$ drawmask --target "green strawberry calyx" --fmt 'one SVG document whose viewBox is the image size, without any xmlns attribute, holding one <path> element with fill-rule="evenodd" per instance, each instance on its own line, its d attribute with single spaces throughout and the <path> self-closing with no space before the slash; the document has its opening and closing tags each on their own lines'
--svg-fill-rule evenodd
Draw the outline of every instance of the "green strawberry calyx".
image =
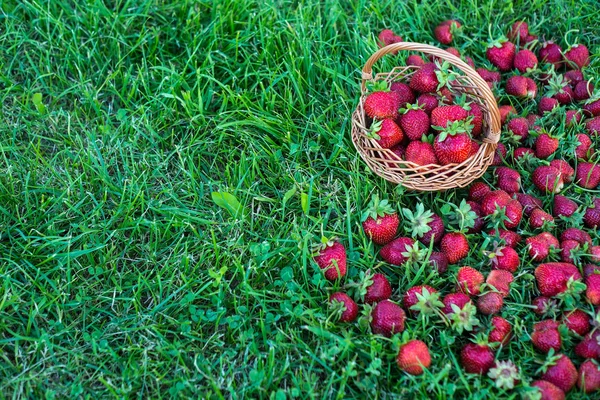
<svg viewBox="0 0 600 400">
<path fill-rule="evenodd" d="M 337 239 L 336 237 L 328 238 L 322 235 L 320 243 L 314 243 L 312 246 L 312 251 L 314 255 L 318 255 L 321 252 L 329 247 L 331 247 L 336 243 Z"/>
<path fill-rule="evenodd" d="M 376 193 L 372 198 L 367 209 L 363 213 L 361 219 L 362 223 L 370 217 L 374 220 L 376 220 L 380 217 L 384 217 L 387 215 L 392 215 L 396 213 L 396 212 L 387 199 L 379 199 L 379 197 Z"/>
<path fill-rule="evenodd" d="M 405 106 L 399 109 L 399 113 L 401 114 L 405 114 L 411 110 L 422 110 L 424 109 L 424 105 L 414 104 L 406 104 Z"/>
<path fill-rule="evenodd" d="M 496 361 L 495 365 L 488 373 L 488 377 L 494 380 L 497 388 L 502 389 L 514 389 L 515 383 L 521 380 L 520 374 L 518 369 L 515 364 L 511 361 Z"/>
<path fill-rule="evenodd" d="M 557 94 L 564 93 L 564 88 L 567 84 L 566 80 L 563 75 L 559 75 L 555 73 L 553 73 L 548 81 L 548 85 L 546 86 L 547 92 L 546 96 L 551 97 Z"/>
<path fill-rule="evenodd" d="M 505 36 L 503 35 L 498 38 L 497 39 L 490 42 L 487 47 L 490 48 L 494 47 L 499 48 L 501 48 L 505 42 L 508 42 L 508 38 Z"/>
<path fill-rule="evenodd" d="M 443 61 L 441 65 L 437 59 L 434 64 L 438 67 L 436 68 L 435 73 L 439 83 L 436 90 L 438 91 L 445 86 L 450 90 L 452 89 L 451 85 L 447 84 L 454 81 L 460 76 L 456 71 L 451 70 L 451 65 L 447 61 Z"/>
<path fill-rule="evenodd" d="M 455 136 L 461 134 L 469 134 L 472 130 L 473 126 L 471 123 L 473 118 L 469 116 L 466 120 L 453 121 L 449 122 L 445 128 L 437 126 L 432 127 L 440 132 L 437 138 L 438 142 L 443 142 L 449 136 Z"/>
<path fill-rule="evenodd" d="M 551 348 L 548 353 L 546 359 L 542 361 L 536 360 L 536 362 L 541 364 L 540 368 L 536 371 L 535 375 L 540 375 L 544 373 L 551 367 L 555 365 L 556 365 L 557 361 L 563 356 L 561 355 L 555 355 L 555 352 L 553 348 Z"/>
<path fill-rule="evenodd" d="M 371 139 L 380 140 L 381 138 L 379 134 L 377 133 L 381 130 L 383 121 L 381 120 L 377 120 L 372 123 L 372 124 L 369 131 L 367 133 L 367 137 Z"/>
<path fill-rule="evenodd" d="M 454 104 L 462 106 L 465 110 L 469 111 L 471 110 L 471 106 L 469 105 L 474 101 L 469 101 L 465 93 L 461 93 L 460 95 L 455 97 L 454 100 Z"/>
<path fill-rule="evenodd" d="M 447 318 L 450 320 L 451 327 L 461 335 L 464 331 L 473 331 L 475 327 L 480 325 L 480 321 L 476 316 L 477 311 L 476 306 L 471 302 L 467 302 L 461 309 L 458 305 L 454 304 L 451 305 L 452 313 L 448 314 Z"/>
<path fill-rule="evenodd" d="M 439 314 L 440 310 L 444 305 L 439 298 L 440 296 L 438 292 L 430 293 L 427 288 L 423 288 L 421 293 L 416 293 L 417 303 L 409 308 L 412 310 L 419 311 L 425 315 Z"/>
<path fill-rule="evenodd" d="M 429 225 L 433 220 L 433 212 L 429 210 L 425 210 L 423 203 L 418 203 L 414 212 L 406 208 L 402 210 L 402 212 L 406 219 L 408 224 L 407 230 L 411 232 L 413 237 L 421 237 L 432 229 Z"/>
<path fill-rule="evenodd" d="M 403 256 L 407 258 L 407 261 L 411 261 L 416 262 L 420 261 L 424 259 L 427 253 L 427 249 L 422 249 L 420 248 L 418 243 L 416 242 L 412 245 L 406 245 L 406 251 L 401 253 Z"/>
<path fill-rule="evenodd" d="M 367 82 L 367 88 L 369 92 L 385 92 L 390 91 L 389 84 L 387 81 L 371 81 Z"/>
</svg>

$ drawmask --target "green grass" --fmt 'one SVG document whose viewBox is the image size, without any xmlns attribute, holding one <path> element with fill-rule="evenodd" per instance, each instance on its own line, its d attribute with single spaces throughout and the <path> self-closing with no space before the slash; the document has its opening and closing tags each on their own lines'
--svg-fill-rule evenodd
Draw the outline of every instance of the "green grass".
<svg viewBox="0 0 600 400">
<path fill-rule="evenodd" d="M 390 398 L 519 398 L 519 390 L 500 392 L 490 379 L 463 374 L 457 363 L 457 350 L 467 339 L 411 318 L 407 324 L 407 337 L 419 337 L 432 344 L 433 366 L 422 378 L 402 374 L 393 362 L 401 338 L 387 339 L 374 336 L 363 325 L 340 325 L 326 306 L 327 295 L 370 267 L 387 272 L 396 290 L 394 299 L 414 283 L 428 283 L 447 293 L 456 265 L 443 278 L 426 270 L 404 271 L 382 264 L 360 228 L 359 216 L 373 192 L 388 197 L 398 207 L 413 207 L 418 200 L 437 211 L 447 201 L 460 201 L 465 190 L 434 194 L 407 193 L 370 173 L 350 143 L 350 115 L 358 100 L 360 67 L 377 47 L 374 34 L 389 26 L 409 40 L 433 43 L 432 30 L 438 20 L 455 16 L 465 23 L 464 35 L 456 46 L 483 65 L 485 44 L 519 18 L 529 19 L 532 31 L 560 40 L 569 29 L 594 53 L 588 76 L 600 77 L 600 15 L 596 1 L 448 1 L 320 2 L 290 1 L 106 0 L 0 1 L 0 94 L 3 107 L 0 131 L 0 397 L 13 398 Z M 498 353 L 500 359 L 512 359 L 532 378 L 538 357 L 526 334 L 535 318 L 526 307 L 537 292 L 530 274 L 524 274 L 502 312 L 516 325 L 516 339 Z M 311 261 L 310 244 L 323 233 L 340 237 L 347 246 L 350 263 L 348 279 L 332 286 Z M 211 192 L 229 193 L 238 200 L 223 208 L 215 205 Z M 569 193 L 583 203 L 592 194 L 570 185 Z M 484 265 L 477 248 L 464 263 Z M 520 270 L 530 273 L 535 266 L 525 262 Z M 568 398 L 585 398 L 577 391 Z"/>
</svg>

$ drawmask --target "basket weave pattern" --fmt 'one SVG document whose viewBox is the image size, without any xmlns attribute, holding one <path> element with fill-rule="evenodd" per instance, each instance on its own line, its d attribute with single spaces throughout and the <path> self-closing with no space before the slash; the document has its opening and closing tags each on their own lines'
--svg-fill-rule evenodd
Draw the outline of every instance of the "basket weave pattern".
<svg viewBox="0 0 600 400">
<path fill-rule="evenodd" d="M 384 47 L 371 56 L 363 69 L 362 94 L 358 105 L 352 116 L 352 140 L 356 149 L 372 171 L 387 180 L 417 191 L 436 191 L 465 186 L 484 174 L 487 168 L 493 161 L 494 155 L 500 135 L 500 115 L 494 96 L 486 82 L 473 69 L 460 59 L 445 51 L 432 46 L 416 43 L 401 42 Z M 390 150 L 381 148 L 376 140 L 368 138 L 369 118 L 365 113 L 363 105 L 367 94 L 366 81 L 409 82 L 410 78 L 419 68 L 415 66 L 396 67 L 389 72 L 372 75 L 372 65 L 384 55 L 399 50 L 410 50 L 432 55 L 455 66 L 464 73 L 447 86 L 454 95 L 464 93 L 468 101 L 475 102 L 480 106 L 483 116 L 483 132 L 480 138 L 481 144 L 477 153 L 460 164 L 437 165 L 433 164 L 422 166 L 402 160 Z"/>
</svg>

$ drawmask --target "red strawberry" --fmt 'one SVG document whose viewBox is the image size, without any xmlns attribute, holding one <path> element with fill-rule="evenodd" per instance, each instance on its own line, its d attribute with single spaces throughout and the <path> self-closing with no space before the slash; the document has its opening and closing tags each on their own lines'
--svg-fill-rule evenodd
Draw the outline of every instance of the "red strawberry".
<svg viewBox="0 0 600 400">
<path fill-rule="evenodd" d="M 468 115 L 474 118 L 471 122 L 473 126 L 471 133 L 473 137 L 479 137 L 483 130 L 483 113 L 480 106 L 474 102 L 469 103 L 470 110 L 468 110 Z"/>
<path fill-rule="evenodd" d="M 566 72 L 565 72 L 564 76 L 567 81 L 572 88 L 574 89 L 578 83 L 584 80 L 584 78 L 583 73 L 579 70 L 570 70 Z"/>
<path fill-rule="evenodd" d="M 541 261 L 545 259 L 550 252 L 550 247 L 559 248 L 559 242 L 554 236 L 547 232 L 544 232 L 532 237 L 526 239 L 528 253 L 533 261 Z"/>
<path fill-rule="evenodd" d="M 538 208 L 538 209 L 533 210 L 530 216 L 529 221 L 530 226 L 535 229 L 537 228 L 541 228 L 545 223 L 549 223 L 554 222 L 554 218 L 549 214 L 542 210 Z"/>
<path fill-rule="evenodd" d="M 581 121 L 583 117 L 582 113 L 578 110 L 567 110 L 566 113 L 566 126 L 570 127 L 577 123 L 582 122 Z"/>
<path fill-rule="evenodd" d="M 529 71 L 527 70 L 532 70 L 536 69 L 538 62 L 537 58 L 535 54 L 529 50 L 523 49 L 518 52 L 515 56 L 514 61 L 514 67 L 521 73 L 525 73 Z"/>
<path fill-rule="evenodd" d="M 574 263 L 574 261 L 571 255 L 571 251 L 575 249 L 579 249 L 580 245 L 577 241 L 571 240 L 566 240 L 561 242 L 561 261 L 569 263 Z"/>
<path fill-rule="evenodd" d="M 552 155 L 558 149 L 559 143 L 559 139 L 552 137 L 546 133 L 544 133 L 537 137 L 535 144 L 535 148 L 536 156 L 539 158 L 545 159 Z"/>
<path fill-rule="evenodd" d="M 593 330 L 585 336 L 583 340 L 577 345 L 576 345 L 574 350 L 576 355 L 583 358 L 600 358 L 600 330 Z"/>
<path fill-rule="evenodd" d="M 439 163 L 435 154 L 433 146 L 429 142 L 413 141 L 408 144 L 405 155 L 405 160 L 413 163 L 418 165 L 422 165 L 437 164 Z"/>
<path fill-rule="evenodd" d="M 472 201 L 467 201 L 467 203 L 471 208 L 471 209 L 476 215 L 476 217 L 474 221 L 474 225 L 468 229 L 467 233 L 471 234 L 473 233 L 477 233 L 481 232 L 485 224 L 483 217 L 484 217 L 479 204 Z"/>
<path fill-rule="evenodd" d="M 434 63 L 426 63 L 418 70 L 412 75 L 411 79 L 409 84 L 410 88 L 420 93 L 429 93 L 433 92 L 438 88 L 439 82 L 435 72 L 437 68 Z"/>
<path fill-rule="evenodd" d="M 411 88 L 407 84 L 400 82 L 393 82 L 390 86 L 390 90 L 398 93 L 400 98 L 400 108 L 405 107 L 415 102 L 415 95 Z"/>
<path fill-rule="evenodd" d="M 355 320 L 358 314 L 358 306 L 354 300 L 350 298 L 347 294 L 341 292 L 337 292 L 332 294 L 329 299 L 330 303 L 336 302 L 343 303 L 344 307 L 343 311 L 340 317 L 340 321 L 345 322 L 351 322 Z"/>
<path fill-rule="evenodd" d="M 417 105 L 423 109 L 430 116 L 433 110 L 434 109 L 438 107 L 438 100 L 436 96 L 428 93 L 422 93 L 417 99 Z"/>
<path fill-rule="evenodd" d="M 383 300 L 374 307 L 371 314 L 371 329 L 374 334 L 380 334 L 384 336 L 389 337 L 396 333 L 401 333 L 404 329 L 404 322 L 406 318 L 404 310 L 398 305 L 388 300 Z"/>
<path fill-rule="evenodd" d="M 595 164 L 587 162 L 582 162 L 577 165 L 576 176 L 576 183 L 581 186 L 590 189 L 595 189 L 600 183 L 600 165 Z"/>
<path fill-rule="evenodd" d="M 592 95 L 594 91 L 594 84 L 590 81 L 582 81 L 577 83 L 574 89 L 574 100 L 581 101 L 589 99 Z"/>
<path fill-rule="evenodd" d="M 534 324 L 533 331 L 531 335 L 532 343 L 536 348 L 542 352 L 547 353 L 552 349 L 555 351 L 559 351 L 562 344 L 562 340 L 558 329 L 559 323 L 553 320 L 544 320 Z"/>
<path fill-rule="evenodd" d="M 446 128 L 450 122 L 458 121 L 466 119 L 468 116 L 468 112 L 462 106 L 456 105 L 451 105 L 449 106 L 441 106 L 434 109 L 431 114 L 431 125 Z"/>
<path fill-rule="evenodd" d="M 581 69 L 589 64 L 590 60 L 589 56 L 589 52 L 586 46 L 579 44 L 575 44 L 568 49 L 564 54 L 566 60 L 568 65 L 575 69 Z"/>
<path fill-rule="evenodd" d="M 592 262 L 596 263 L 600 263 L 600 245 L 595 245 L 597 246 L 591 246 L 590 250 L 591 260 Z"/>
<path fill-rule="evenodd" d="M 402 145 L 403 144 L 399 144 L 397 145 L 390 148 L 390 149 L 398 158 L 403 159 L 405 155 L 406 150 L 406 146 Z M 395 161 L 396 161 L 396 158 L 393 158 L 391 157 L 389 158 Z M 389 163 L 391 166 L 395 166 L 393 164 Z"/>
<path fill-rule="evenodd" d="M 600 99 L 596 99 L 587 103 L 583 106 L 584 113 L 589 116 L 593 116 L 595 117 L 600 116 Z"/>
<path fill-rule="evenodd" d="M 345 276 L 347 268 L 346 263 L 346 251 L 344 246 L 339 242 L 324 238 L 322 243 L 317 247 L 318 254 L 314 256 L 314 259 L 317 264 L 324 272 L 326 279 L 332 281 L 344 276 Z"/>
<path fill-rule="evenodd" d="M 434 151 L 438 160 L 441 165 L 458 164 L 466 160 L 471 156 L 472 144 L 471 138 L 470 138 L 465 126 L 462 122 L 455 122 L 449 124 L 447 128 L 438 135 L 434 140 Z"/>
<path fill-rule="evenodd" d="M 471 302 L 470 298 L 467 294 L 461 293 L 448 293 L 443 299 L 444 308 L 442 310 L 446 315 L 450 314 L 454 312 L 452 305 L 456 305 L 459 309 L 463 309 L 466 304 Z"/>
<path fill-rule="evenodd" d="M 496 83 L 501 81 L 501 76 L 499 72 L 493 71 L 483 68 L 477 68 L 477 72 L 486 82 L 491 83 Z"/>
<path fill-rule="evenodd" d="M 444 273 L 447 269 L 449 264 L 447 256 L 443 253 L 439 252 L 432 252 L 429 258 L 429 262 L 432 267 L 440 274 Z"/>
<path fill-rule="evenodd" d="M 448 258 L 449 264 L 455 264 L 467 256 L 469 252 L 469 244 L 467 239 L 465 235 L 459 232 L 452 232 L 444 235 L 442 239 L 440 244 L 441 250 Z"/>
<path fill-rule="evenodd" d="M 551 41 L 546 41 L 548 42 L 543 43 L 541 48 L 539 52 L 539 58 L 542 62 L 549 63 L 553 64 L 558 67 L 563 60 L 562 50 L 560 46 Z"/>
<path fill-rule="evenodd" d="M 499 248 L 493 252 L 489 255 L 492 265 L 492 269 L 499 270 L 503 270 L 508 271 L 512 273 L 516 272 L 520 264 L 519 254 L 511 247 L 506 246 Z"/>
<path fill-rule="evenodd" d="M 480 295 L 477 302 L 477 308 L 479 312 L 485 315 L 490 315 L 495 314 L 501 311 L 503 304 L 503 297 L 500 293 L 494 292 L 487 292 L 487 293 Z"/>
<path fill-rule="evenodd" d="M 564 314 L 563 318 L 563 322 L 567 327 L 570 330 L 576 333 L 581 336 L 585 335 L 591 330 L 590 317 L 587 313 L 579 309 L 575 309 Z"/>
<path fill-rule="evenodd" d="M 534 81 L 530 78 L 522 76 L 512 76 L 507 79 L 505 89 L 507 94 L 517 97 L 523 98 L 527 98 L 532 99 L 536 97 L 537 93 L 537 86 Z"/>
<path fill-rule="evenodd" d="M 425 210 L 423 203 L 418 203 L 414 212 L 408 209 L 402 209 L 406 221 L 412 234 L 412 236 L 418 238 L 421 242 L 427 246 L 433 241 L 436 244 L 440 242 L 444 234 L 445 230 L 443 222 L 441 218 L 430 210 Z"/>
<path fill-rule="evenodd" d="M 379 245 L 384 245 L 392 241 L 396 235 L 399 223 L 399 218 L 397 213 L 391 206 L 387 200 L 380 200 L 376 194 L 372 199 L 368 209 L 362 214 L 362 224 L 366 235 L 371 238 L 373 242 Z"/>
<path fill-rule="evenodd" d="M 407 137 L 411 140 L 421 140 L 422 136 L 427 134 L 430 126 L 430 119 L 426 112 L 421 109 L 417 106 L 408 105 L 407 108 L 401 116 L 400 121 L 400 126 Z"/>
<path fill-rule="evenodd" d="M 469 189 L 469 200 L 471 200 L 477 202 L 481 202 L 485 196 L 487 194 L 491 192 L 490 186 L 480 181 L 472 184 L 472 185 Z"/>
<path fill-rule="evenodd" d="M 481 202 L 481 208 L 484 215 L 490 215 L 495 212 L 497 207 L 505 208 L 511 200 L 511 198 L 509 194 L 502 190 L 496 190 L 489 193 L 485 196 Z"/>
<path fill-rule="evenodd" d="M 543 380 L 538 380 L 533 382 L 530 386 L 538 388 L 539 397 L 531 397 L 534 398 L 538 398 L 541 400 L 565 400 L 565 395 L 563 391 L 551 383 Z"/>
<path fill-rule="evenodd" d="M 393 147 L 399 144 L 403 140 L 404 136 L 402 131 L 394 121 L 393 119 L 385 119 L 380 121 L 376 121 L 372 124 L 371 129 L 368 135 L 371 138 L 377 141 L 380 146 L 385 149 Z"/>
<path fill-rule="evenodd" d="M 507 125 L 507 129 L 520 141 L 522 141 L 528 137 L 529 133 L 529 126 L 528 122 L 526 118 L 518 117 L 520 118 L 515 118 L 510 120 Z"/>
<path fill-rule="evenodd" d="M 541 191 L 545 193 L 559 193 L 564 185 L 562 177 L 559 171 L 555 168 L 551 166 L 545 166 L 541 165 L 535 169 L 532 175 L 532 181 L 537 188 Z"/>
<path fill-rule="evenodd" d="M 555 107 L 559 107 L 559 103 L 557 99 L 550 97 L 542 97 L 539 102 L 538 107 L 538 112 L 543 115 L 545 112 L 549 112 L 552 111 Z"/>
<path fill-rule="evenodd" d="M 364 109 L 368 116 L 372 118 L 383 119 L 394 119 L 398 115 L 398 111 L 401 105 L 401 99 L 399 94 L 394 91 L 380 91 L 371 93 L 367 96 L 364 102 Z"/>
<path fill-rule="evenodd" d="M 507 205 L 505 210 L 505 214 L 507 218 L 504 222 L 505 228 L 510 229 L 515 229 L 519 224 L 522 218 L 523 213 L 521 204 L 516 200 L 511 200 Z"/>
<path fill-rule="evenodd" d="M 503 345 L 507 345 L 511 337 L 512 327 L 509 322 L 505 319 L 499 316 L 494 316 L 491 320 L 491 324 L 493 328 L 490 333 L 487 340 L 491 343 L 500 343 Z"/>
<path fill-rule="evenodd" d="M 506 158 L 507 151 L 505 146 L 501 143 L 497 143 L 497 147 L 495 152 L 494 154 L 494 158 L 492 164 L 493 165 L 495 166 L 502 165 L 503 160 Z"/>
<path fill-rule="evenodd" d="M 376 272 L 371 279 L 372 283 L 366 288 L 366 292 L 364 296 L 364 302 L 367 304 L 373 304 L 390 298 L 392 293 L 392 289 L 390 284 L 387 278 L 382 274 Z"/>
<path fill-rule="evenodd" d="M 540 264 L 536 269 L 534 273 L 537 281 L 538 287 L 542 295 L 550 297 L 555 296 L 566 291 L 568 289 L 567 284 L 569 280 L 581 280 L 582 277 L 578 269 L 573 264 L 565 263 L 552 262 L 550 263 Z"/>
<path fill-rule="evenodd" d="M 594 136 L 600 136 L 600 116 L 594 118 L 587 121 L 586 124 L 586 128 L 588 132 L 589 135 Z"/>
<path fill-rule="evenodd" d="M 566 355 L 559 354 L 551 358 L 551 365 L 542 376 L 542 379 L 551 383 L 565 392 L 565 393 L 571 390 L 576 384 L 578 375 L 577 370 L 570 359 Z"/>
<path fill-rule="evenodd" d="M 514 195 L 515 197 L 523 207 L 523 212 L 526 216 L 530 216 L 533 210 L 539 208 L 543 205 L 541 200 L 533 196 L 527 194 L 521 193 L 515 193 Z"/>
<path fill-rule="evenodd" d="M 421 375 L 424 371 L 424 369 L 429 368 L 431 363 L 431 357 L 427 345 L 423 342 L 419 340 L 411 340 L 400 347 L 396 360 L 399 368 L 411 375 Z"/>
<path fill-rule="evenodd" d="M 406 65 L 421 67 L 425 64 L 425 62 L 421 56 L 414 54 L 407 56 Z"/>
<path fill-rule="evenodd" d="M 463 293 L 471 295 L 478 295 L 480 292 L 480 285 L 484 282 L 484 278 L 482 274 L 478 271 L 471 267 L 466 266 L 460 268 L 457 274 L 457 290 Z"/>
<path fill-rule="evenodd" d="M 591 245 L 592 241 L 591 236 L 586 232 L 580 229 L 571 227 L 564 230 L 561 234 L 560 239 L 561 241 L 572 240 L 576 241 L 583 246 L 585 244 Z"/>
<path fill-rule="evenodd" d="M 515 170 L 511 168 L 507 167 L 496 167 L 494 172 L 498 179 L 497 184 L 498 188 L 510 194 L 514 193 L 519 191 L 521 186 L 521 177 L 519 173 Z"/>
<path fill-rule="evenodd" d="M 507 39 L 500 39 L 494 43 L 489 46 L 486 52 L 487 59 L 495 66 L 501 71 L 508 71 L 512 68 L 515 55 L 515 45 L 512 43 L 505 40 Z"/>
<path fill-rule="evenodd" d="M 521 240 L 521 236 L 515 232 L 509 230 L 503 229 L 499 229 L 497 230 L 493 229 L 488 232 L 488 235 L 494 236 L 498 235 L 504 242 L 508 246 L 514 248 Z"/>
<path fill-rule="evenodd" d="M 554 197 L 553 210 L 553 215 L 556 217 L 564 216 L 565 217 L 570 217 L 576 211 L 578 207 L 576 203 L 572 200 L 568 198 L 561 195 L 557 195 Z"/>
<path fill-rule="evenodd" d="M 580 366 L 578 374 L 577 386 L 585 393 L 589 393 L 596 392 L 600 390 L 600 370 L 598 366 L 594 361 L 590 360 L 585 360 Z"/>
<path fill-rule="evenodd" d="M 467 64 L 472 68 L 475 69 L 476 67 L 474 62 L 472 58 L 468 56 L 465 56 L 464 59 Z"/>
<path fill-rule="evenodd" d="M 530 128 L 533 129 L 537 126 L 537 121 L 541 118 L 539 115 L 535 114 L 528 114 L 526 118 L 528 122 Z"/>
<path fill-rule="evenodd" d="M 510 115 L 517 115 L 516 109 L 513 106 L 509 105 L 502 105 L 498 107 L 500 108 L 499 109 L 501 120 L 501 124 L 504 125 L 507 119 Z"/>
<path fill-rule="evenodd" d="M 421 285 L 415 286 L 407 290 L 403 297 L 402 302 L 403 307 L 408 310 L 412 314 L 417 314 L 421 311 L 413 308 L 419 301 L 418 295 L 424 297 L 428 297 L 433 294 L 437 294 L 437 290 L 430 286 L 426 285 Z M 430 304 L 425 306 L 430 307 Z"/>
<path fill-rule="evenodd" d="M 504 296 L 508 296 L 510 289 L 510 285 L 514 279 L 513 275 L 509 271 L 500 269 L 490 271 L 486 279 L 486 284 L 492 287 Z"/>
<path fill-rule="evenodd" d="M 586 291 L 586 298 L 588 302 L 594 305 L 600 305 L 600 274 L 591 274 L 584 280 L 587 286 Z"/>
<path fill-rule="evenodd" d="M 549 84 L 547 87 L 548 90 L 547 95 L 557 100 L 561 105 L 569 104 L 574 99 L 574 94 L 572 89 L 562 75 L 556 75 L 552 76 L 548 82 Z"/>
<path fill-rule="evenodd" d="M 463 347 L 460 356 L 461 364 L 466 373 L 486 374 L 493 365 L 495 360 L 494 352 L 486 345 L 473 343 L 469 343 Z"/>
<path fill-rule="evenodd" d="M 392 30 L 388 29 L 383 29 L 378 36 L 378 43 L 380 48 L 395 43 L 402 42 L 402 37 L 395 35 L 395 34 Z"/>
<path fill-rule="evenodd" d="M 600 227 L 600 197 L 598 197 L 593 200 L 593 204 L 586 209 L 584 216 L 584 223 L 587 227 L 592 229 Z"/>
<path fill-rule="evenodd" d="M 576 136 L 579 144 L 575 150 L 575 154 L 577 158 L 584 160 L 588 160 L 591 154 L 594 152 L 592 148 L 592 142 L 589 136 L 585 134 L 577 134 Z"/>
<path fill-rule="evenodd" d="M 452 43 L 453 37 L 452 30 L 453 30 L 451 25 L 445 24 L 439 24 L 434 30 L 434 35 L 439 42 L 443 44 L 448 45 Z"/>
<path fill-rule="evenodd" d="M 532 304 L 534 307 L 534 312 L 539 315 L 543 315 L 550 312 L 556 305 L 556 301 L 545 296 L 539 296 L 532 300 Z"/>
<path fill-rule="evenodd" d="M 384 261 L 393 265 L 402 265 L 408 260 L 407 256 L 402 254 L 408 251 L 407 247 L 409 248 L 413 246 L 415 242 L 413 239 L 406 237 L 400 237 L 382 247 L 380 251 L 380 255 Z"/>
<path fill-rule="evenodd" d="M 522 45 L 526 43 L 527 37 L 529 34 L 529 28 L 527 22 L 523 21 L 517 21 L 512 25 L 510 30 L 507 35 L 510 40 L 514 42 L 518 42 Z"/>
</svg>

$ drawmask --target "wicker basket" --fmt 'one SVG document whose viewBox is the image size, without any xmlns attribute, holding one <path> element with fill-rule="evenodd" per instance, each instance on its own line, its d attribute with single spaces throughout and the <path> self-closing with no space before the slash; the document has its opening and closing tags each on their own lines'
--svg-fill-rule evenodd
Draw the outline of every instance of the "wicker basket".
<svg viewBox="0 0 600 400">
<path fill-rule="evenodd" d="M 370 169 L 383 178 L 411 189 L 421 191 L 438 191 L 467 185 L 484 174 L 487 168 L 493 161 L 494 155 L 500 136 L 501 123 L 498 107 L 493 94 L 486 82 L 468 65 L 457 57 L 441 49 L 425 44 L 402 42 L 389 45 L 380 49 L 369 58 L 363 69 L 360 101 L 352 117 L 352 140 L 357 150 Z M 386 54 L 396 52 L 402 50 L 421 52 L 446 61 L 463 72 L 449 88 L 454 93 L 464 93 L 469 101 L 477 102 L 483 112 L 483 132 L 480 138 L 481 145 L 477 153 L 460 164 L 450 164 L 442 166 L 433 164 L 422 166 L 401 159 L 390 150 L 381 148 L 376 141 L 367 137 L 368 127 L 367 119 L 363 106 L 366 95 L 366 82 L 384 80 L 389 82 L 400 81 L 408 83 L 409 77 L 420 67 L 412 66 L 397 67 L 386 73 L 378 73 L 373 78 L 372 69 L 373 64 Z"/>
</svg>

